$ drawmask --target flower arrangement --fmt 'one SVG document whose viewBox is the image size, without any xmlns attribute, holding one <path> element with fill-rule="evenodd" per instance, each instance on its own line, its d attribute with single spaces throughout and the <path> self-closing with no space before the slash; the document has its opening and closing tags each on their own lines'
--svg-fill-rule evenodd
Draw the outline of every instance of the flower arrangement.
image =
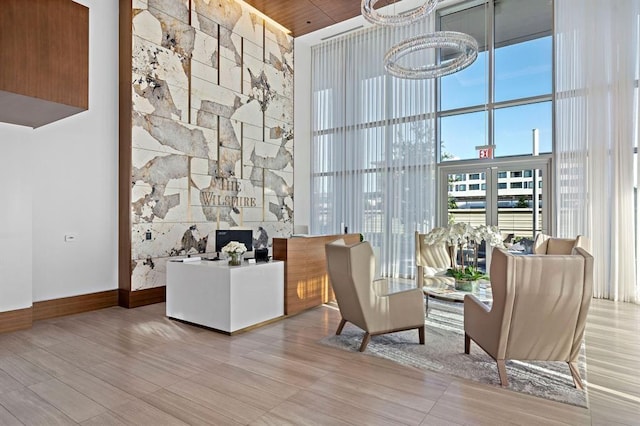
<svg viewBox="0 0 640 426">
<path fill-rule="evenodd" d="M 240 256 L 247 251 L 247 247 L 242 243 L 235 241 L 231 241 L 226 245 L 222 248 L 222 252 L 229 256 L 229 265 L 236 265 L 236 266 L 241 264 Z"/>
<path fill-rule="evenodd" d="M 242 254 L 246 252 L 247 248 L 244 243 L 240 243 L 236 241 L 231 241 L 226 245 L 222 248 L 222 252 L 229 255 L 234 254 Z"/>
<path fill-rule="evenodd" d="M 484 273 L 480 272 L 477 268 L 478 245 L 483 241 L 492 246 L 504 247 L 501 234 L 499 230 L 496 226 L 489 226 L 483 225 L 475 226 L 462 222 L 456 222 L 448 225 L 447 227 L 435 228 L 425 236 L 424 242 L 431 245 L 441 243 L 445 243 L 449 246 L 449 250 L 451 259 L 451 268 L 447 270 L 447 275 L 454 277 L 457 281 L 475 281 L 488 278 Z M 464 255 L 463 251 L 465 247 L 473 247 L 474 265 L 465 266 Z M 456 263 L 456 248 L 460 256 L 460 263 Z"/>
</svg>

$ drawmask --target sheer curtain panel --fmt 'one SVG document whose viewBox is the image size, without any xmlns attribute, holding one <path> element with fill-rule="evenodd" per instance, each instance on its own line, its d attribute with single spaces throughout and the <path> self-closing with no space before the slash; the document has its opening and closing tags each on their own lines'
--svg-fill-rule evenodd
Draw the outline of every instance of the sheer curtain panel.
<svg viewBox="0 0 640 426">
<path fill-rule="evenodd" d="M 594 260 L 594 297 L 639 303 L 639 293 L 636 278 L 636 208 L 634 164 L 634 146 L 637 139 L 638 111 L 634 96 L 637 86 L 637 74 L 640 47 L 638 43 L 638 15 L 640 8 L 640 0 L 555 0 L 556 82 L 556 144 L 555 149 L 557 189 L 556 193 L 557 223 L 558 235 L 568 237 L 583 234 L 589 236 Z"/>
<path fill-rule="evenodd" d="M 435 222 L 435 158 L 434 127 L 435 97 L 433 80 L 403 80 L 385 74 L 382 57 L 392 45 L 412 36 L 433 31 L 435 21 L 432 16 L 422 21 L 403 28 L 373 27 L 328 40 L 312 49 L 312 125 L 311 170 L 312 174 L 311 229 L 313 233 L 342 233 L 347 226 L 349 232 L 361 233 L 377 249 L 382 276 L 411 277 L 414 272 L 414 231 L 430 229 Z M 423 51 L 404 57 L 402 65 L 428 64 L 434 57 L 434 51 Z"/>
</svg>

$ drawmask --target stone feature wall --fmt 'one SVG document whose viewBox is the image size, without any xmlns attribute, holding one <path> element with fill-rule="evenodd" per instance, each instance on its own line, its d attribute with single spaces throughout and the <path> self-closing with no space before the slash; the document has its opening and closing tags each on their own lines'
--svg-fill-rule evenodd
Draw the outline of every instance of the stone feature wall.
<svg viewBox="0 0 640 426">
<path fill-rule="evenodd" d="M 215 229 L 240 227 L 253 229 L 255 238 L 286 236 L 292 233 L 293 207 L 293 39 L 254 14 L 242 3 L 231 0 L 134 0 L 132 26 L 132 185 L 131 189 L 132 245 L 132 291 L 165 285 L 166 262 L 173 256 L 214 252 Z"/>
</svg>

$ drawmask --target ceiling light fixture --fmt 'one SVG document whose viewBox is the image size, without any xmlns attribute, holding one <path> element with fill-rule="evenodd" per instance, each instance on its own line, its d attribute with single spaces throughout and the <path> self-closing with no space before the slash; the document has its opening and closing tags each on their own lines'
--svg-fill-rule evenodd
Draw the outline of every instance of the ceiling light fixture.
<svg viewBox="0 0 640 426">
<path fill-rule="evenodd" d="M 441 31 L 422 35 L 405 40 L 393 46 L 384 56 L 384 67 L 387 72 L 396 77 L 408 79 L 417 79 L 436 78 L 448 75 L 464 69 L 474 62 L 478 54 L 478 44 L 474 37 L 467 34 L 453 31 Z M 435 10 L 439 0 L 428 0 L 421 6 L 413 10 L 397 14 L 386 15 L 378 13 L 373 6 L 380 0 L 361 0 L 361 11 L 364 18 L 370 23 L 387 26 L 396 26 L 407 25 L 426 17 Z M 400 59 L 412 53 L 430 49 L 447 49 L 452 49 L 458 53 L 453 58 L 427 65 L 413 67 L 403 66 L 398 63 Z"/>
<path fill-rule="evenodd" d="M 410 79 L 436 78 L 452 74 L 465 68 L 476 60 L 478 52 L 478 44 L 474 37 L 464 33 L 449 31 L 440 31 L 407 39 L 395 45 L 385 54 L 384 65 L 387 72 L 396 77 Z M 442 49 L 447 48 L 454 50 L 458 53 L 452 58 L 438 63 L 414 67 L 405 67 L 397 64 L 401 58 L 412 53 L 429 49 Z"/>
<path fill-rule="evenodd" d="M 439 0 L 427 0 L 425 4 L 411 11 L 398 14 L 392 14 L 386 15 L 378 13 L 374 8 L 374 5 L 380 0 L 362 0 L 361 5 L 361 12 L 364 18 L 369 22 L 373 24 L 392 26 L 399 26 L 412 23 L 429 15 L 436 7 Z"/>
</svg>

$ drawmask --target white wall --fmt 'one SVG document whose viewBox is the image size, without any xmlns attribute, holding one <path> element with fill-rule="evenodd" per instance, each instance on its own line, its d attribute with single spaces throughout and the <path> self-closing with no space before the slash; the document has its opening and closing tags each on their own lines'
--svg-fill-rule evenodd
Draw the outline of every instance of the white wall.
<svg viewBox="0 0 640 426">
<path fill-rule="evenodd" d="M 0 199 L 10 205 L 8 212 L 4 206 L 0 212 L 0 312 L 31 306 L 31 301 L 39 301 L 109 290 L 117 289 L 117 232 L 118 56 L 118 3 L 113 1 L 77 0 L 90 8 L 89 110 L 34 130 L 29 128 L 0 123 Z M 76 242 L 66 244 L 63 237 L 71 232 L 79 236 Z M 10 254 L 20 250 L 20 256 Z"/>
</svg>

